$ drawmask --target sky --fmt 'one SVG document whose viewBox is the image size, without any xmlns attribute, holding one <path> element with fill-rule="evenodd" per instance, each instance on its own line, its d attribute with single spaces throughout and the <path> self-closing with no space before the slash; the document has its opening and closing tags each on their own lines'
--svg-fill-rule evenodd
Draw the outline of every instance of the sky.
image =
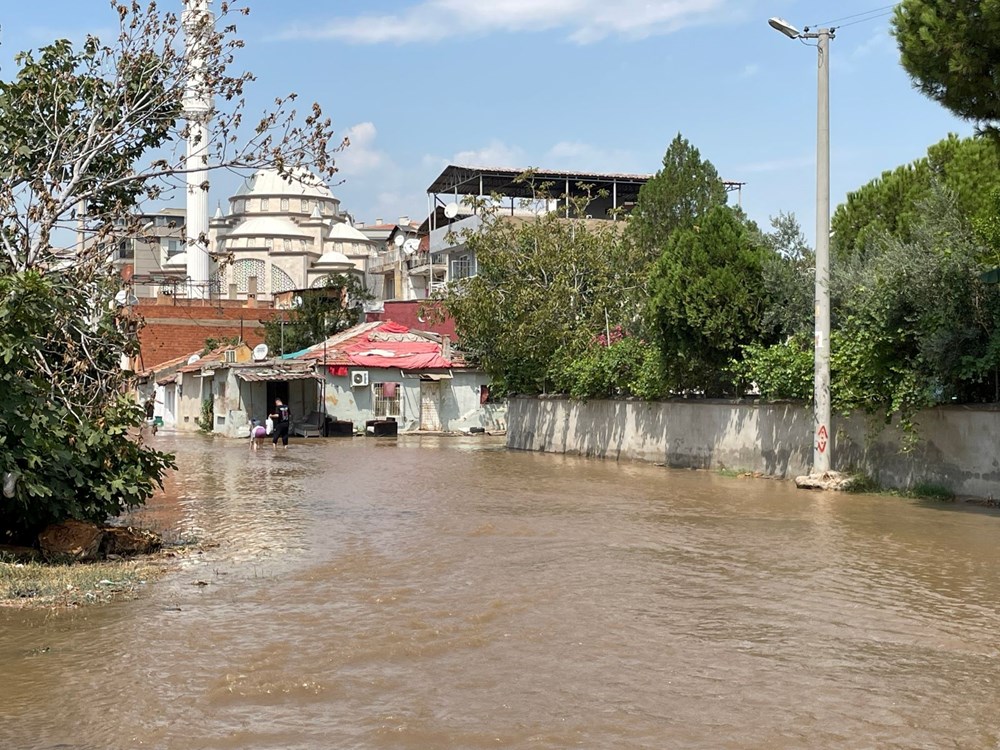
<svg viewBox="0 0 1000 750">
<path fill-rule="evenodd" d="M 295 91 L 303 102 L 317 101 L 352 145 L 338 157 L 339 181 L 332 189 L 357 222 L 427 216 L 426 188 L 447 164 L 639 173 L 655 173 L 670 142 L 680 132 L 728 180 L 746 182 L 739 199 L 746 213 L 764 228 L 779 211 L 796 215 L 810 241 L 815 236 L 817 50 L 781 35 L 766 24 L 770 16 L 781 16 L 800 29 L 837 21 L 830 54 L 831 168 L 832 211 L 851 192 L 886 170 L 916 159 L 950 132 L 970 136 L 974 128 L 914 90 L 899 60 L 884 0 L 455 0 L 248 0 L 252 14 L 238 20 L 239 34 L 247 43 L 236 64 L 258 76 L 248 91 L 249 111 L 259 111 L 280 95 Z M 64 37 L 79 41 L 87 32 L 109 37 L 115 20 L 104 0 L 45 0 L 0 7 L 0 78 L 14 76 L 13 54 Z M 237 190 L 239 178 L 221 174 L 211 185 L 211 208 Z M 180 6 L 180 0 L 160 0 L 161 7 Z"/>
</svg>

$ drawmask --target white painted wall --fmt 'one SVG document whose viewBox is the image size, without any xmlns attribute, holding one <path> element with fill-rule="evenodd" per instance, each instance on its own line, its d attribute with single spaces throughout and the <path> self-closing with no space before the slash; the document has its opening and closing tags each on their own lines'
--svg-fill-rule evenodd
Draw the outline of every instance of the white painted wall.
<svg viewBox="0 0 1000 750">
<path fill-rule="evenodd" d="M 401 383 L 401 416 L 397 419 L 400 431 L 415 431 L 419 429 L 420 407 L 420 381 L 418 375 L 403 372 L 398 369 L 369 368 L 369 386 L 350 388 L 350 376 L 327 376 L 326 409 L 331 418 L 352 422 L 357 430 L 363 429 L 367 420 L 374 419 L 373 384 L 389 382 Z M 465 431 L 472 427 L 482 427 L 488 430 L 504 429 L 506 421 L 506 405 L 495 404 L 479 405 L 480 387 L 488 382 L 488 376 L 484 373 L 453 370 L 452 378 L 441 380 L 439 411 L 442 431 Z"/>
<path fill-rule="evenodd" d="M 809 472 L 812 453 L 812 411 L 803 405 L 716 401 L 572 401 L 567 399 L 517 397 L 509 400 L 507 444 L 509 448 L 658 462 L 674 467 L 758 471 L 782 477 L 792 477 Z M 897 428 L 875 423 L 863 415 L 833 419 L 833 468 L 845 471 L 860 471 L 875 477 L 883 486 L 905 488 L 920 482 L 941 484 L 960 494 L 1000 497 L 1000 405 L 940 407 L 917 415 L 921 441 L 910 450 L 902 453 L 903 436 Z"/>
</svg>

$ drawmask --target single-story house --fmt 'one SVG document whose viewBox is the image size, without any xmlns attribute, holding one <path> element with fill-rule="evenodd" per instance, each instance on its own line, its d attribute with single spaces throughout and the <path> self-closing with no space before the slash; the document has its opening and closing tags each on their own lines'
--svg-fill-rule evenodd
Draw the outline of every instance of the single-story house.
<svg viewBox="0 0 1000 750">
<path fill-rule="evenodd" d="M 394 419 L 400 431 L 464 431 L 474 427 L 492 430 L 505 428 L 506 406 L 489 400 L 488 374 L 469 366 L 461 354 L 453 349 L 447 336 L 411 329 L 391 321 L 373 321 L 356 326 L 292 356 L 297 360 L 312 363 L 320 377 L 320 402 L 324 404 L 326 416 L 341 422 L 351 422 L 356 430 L 363 430 L 369 420 Z"/>
<path fill-rule="evenodd" d="M 155 384 L 158 416 L 162 416 L 165 427 L 194 432 L 207 417 L 215 433 L 238 438 L 247 437 L 252 419 L 263 423 L 278 397 L 292 409 L 292 435 L 318 435 L 328 420 L 350 424 L 354 431 L 364 431 L 369 420 L 396 420 L 399 431 L 465 431 L 475 427 L 495 431 L 506 427 L 506 405 L 489 400 L 488 375 L 468 365 L 463 356 L 453 349 L 447 336 L 410 329 L 391 321 L 376 321 L 355 326 L 303 351 L 280 358 L 256 360 L 247 346 L 223 347 L 212 352 L 166 363 L 144 375 Z"/>
<path fill-rule="evenodd" d="M 202 417 L 203 403 L 206 399 L 216 399 L 219 390 L 213 376 L 216 368 L 249 361 L 251 357 L 251 348 L 244 343 L 218 347 L 206 353 L 196 352 L 169 360 L 138 373 L 138 397 L 141 403 L 153 400 L 153 416 L 161 419 L 164 428 L 182 431 L 197 431 L 199 427 L 198 420 Z"/>
</svg>

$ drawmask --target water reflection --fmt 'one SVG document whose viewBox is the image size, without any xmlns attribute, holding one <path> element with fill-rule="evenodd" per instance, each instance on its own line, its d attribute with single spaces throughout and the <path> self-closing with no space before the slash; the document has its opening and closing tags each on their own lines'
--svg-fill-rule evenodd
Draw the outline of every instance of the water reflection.
<svg viewBox="0 0 1000 750">
<path fill-rule="evenodd" d="M 995 574 L 1000 517 L 990 512 L 956 512 L 890 498 L 799 493 L 786 484 L 565 457 L 507 452 L 487 439 L 420 438 L 299 441 L 287 452 L 251 454 L 243 443 L 164 437 L 164 446 L 178 451 L 181 470 L 142 515 L 144 521 L 209 545 L 143 601 L 66 614 L 0 612 L 0 666 L 10 678 L 0 682 L 0 747 L 313 748 L 612 747 L 616 748 L 997 747 L 993 707 L 1000 584 Z"/>
</svg>

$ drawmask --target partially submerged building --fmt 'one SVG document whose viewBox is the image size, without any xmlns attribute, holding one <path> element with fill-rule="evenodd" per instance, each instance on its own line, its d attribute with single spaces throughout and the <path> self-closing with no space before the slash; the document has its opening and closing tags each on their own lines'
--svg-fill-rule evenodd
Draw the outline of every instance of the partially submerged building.
<svg viewBox="0 0 1000 750">
<path fill-rule="evenodd" d="M 471 428 L 502 429 L 505 421 L 505 407 L 490 400 L 487 374 L 469 365 L 461 354 L 455 350 L 447 336 L 412 329 L 391 321 L 375 321 L 354 327 L 298 355 L 299 359 L 315 362 L 323 378 L 325 411 L 332 419 L 351 422 L 358 428 L 370 420 L 394 419 L 402 431 L 465 431 Z"/>
<path fill-rule="evenodd" d="M 154 384 L 159 413 L 166 428 L 193 432 L 210 419 L 212 432 L 233 437 L 246 437 L 252 420 L 264 421 L 278 397 L 291 407 L 293 435 L 318 436 L 328 432 L 332 423 L 353 432 L 363 432 L 370 421 L 395 420 L 399 431 L 467 431 L 473 428 L 494 430 L 505 429 L 505 404 L 492 402 L 489 396 L 489 376 L 468 364 L 445 335 L 415 330 L 391 321 L 375 321 L 353 327 L 299 353 L 282 358 L 255 358 L 246 346 L 229 347 L 169 364 L 143 375 Z"/>
</svg>

